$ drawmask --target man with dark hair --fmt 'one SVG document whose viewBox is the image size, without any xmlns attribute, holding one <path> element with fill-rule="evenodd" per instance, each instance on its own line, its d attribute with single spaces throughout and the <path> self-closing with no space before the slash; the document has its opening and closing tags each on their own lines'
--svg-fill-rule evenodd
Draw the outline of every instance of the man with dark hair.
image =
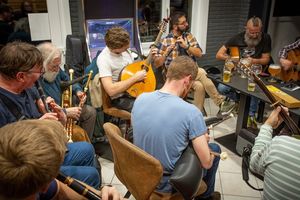
<svg viewBox="0 0 300 200">
<path fill-rule="evenodd" d="M 280 50 L 278 54 L 278 58 L 280 59 L 280 63 L 283 68 L 284 71 L 289 71 L 294 69 L 292 68 L 296 66 L 294 65 L 297 64 L 299 65 L 299 63 L 292 62 L 294 61 L 288 59 L 288 52 L 292 51 L 290 50 L 295 50 L 300 51 L 300 38 L 298 37 L 295 42 L 292 43 L 285 46 L 281 49 Z M 299 70 L 297 67 L 296 69 L 298 72 L 298 80 L 300 80 L 300 77 Z M 299 58 L 299 55 L 298 56 Z"/>
<path fill-rule="evenodd" d="M 245 27 L 245 31 L 239 33 L 228 40 L 225 43 L 218 51 L 216 55 L 217 59 L 226 61 L 225 60 L 231 57 L 229 51 L 230 47 L 239 47 L 240 56 L 244 58 L 248 58 L 248 59 L 251 64 L 255 64 L 268 65 L 271 59 L 270 55 L 271 49 L 271 39 L 268 33 L 262 33 L 262 22 L 260 18 L 256 17 L 251 17 L 247 22 Z M 256 120 L 255 119 L 255 115 L 257 111 L 258 105 L 258 98 L 251 97 L 248 121 L 248 127 L 257 128 Z M 219 83 L 218 89 L 221 93 L 227 96 L 235 101 L 238 101 L 238 97 L 235 91 L 234 91 L 229 87 Z"/>
<path fill-rule="evenodd" d="M 191 57 L 196 63 L 196 58 L 202 57 L 202 51 L 195 37 L 191 33 L 187 32 L 189 28 L 189 25 L 187 21 L 186 16 L 183 12 L 175 12 L 171 17 L 171 31 L 168 36 L 163 39 L 158 48 L 158 50 L 154 48 L 153 53 L 157 50 L 155 55 L 154 62 L 155 66 L 158 67 L 165 66 L 167 70 L 172 60 L 181 55 L 185 55 Z M 228 114 L 232 109 L 234 105 L 228 105 L 228 102 L 225 101 L 225 97 L 219 94 L 214 84 L 206 75 L 206 71 L 202 68 L 198 66 L 198 72 L 197 77 L 194 82 L 192 88 L 194 91 L 194 103 L 198 108 L 199 110 L 204 111 L 205 91 L 210 96 L 216 105 L 220 107 L 220 111 L 219 114 L 224 115 Z"/>
<path fill-rule="evenodd" d="M 26 43 L 18 42 L 12 42 L 14 43 L 9 43 L 1 49 L 0 54 L 0 127 L 10 123 L 25 119 L 44 119 L 59 120 L 64 123 L 66 117 L 63 111 L 58 105 L 54 104 L 55 113 L 53 112 L 42 114 L 39 109 L 41 99 L 34 85 L 43 72 L 43 58 L 39 50 L 34 46 Z M 68 149 L 61 167 L 61 170 L 68 175 L 78 179 L 96 188 L 100 187 L 100 180 L 99 175 L 94 165 L 94 149 L 91 144 L 84 142 L 77 142 L 75 143 L 67 143 Z"/>
<path fill-rule="evenodd" d="M 209 138 L 206 125 L 201 112 L 193 105 L 181 99 L 187 95 L 197 76 L 198 70 L 198 66 L 192 59 L 187 56 L 179 56 L 174 59 L 169 66 L 166 76 L 166 81 L 164 85 L 161 89 L 154 92 L 141 94 L 135 101 L 132 113 L 133 139 L 133 143 L 159 160 L 163 167 L 164 174 L 159 184 L 155 190 L 159 193 L 164 193 L 171 194 L 174 190 L 169 182 L 170 175 L 172 174 L 176 163 L 190 142 L 191 143 L 202 165 L 206 169 L 203 179 L 207 186 L 206 192 L 197 199 L 220 199 L 220 193 L 214 191 L 216 173 L 220 158 L 213 155 L 209 151 L 220 152 L 221 150 L 217 144 L 209 143 Z"/>
</svg>

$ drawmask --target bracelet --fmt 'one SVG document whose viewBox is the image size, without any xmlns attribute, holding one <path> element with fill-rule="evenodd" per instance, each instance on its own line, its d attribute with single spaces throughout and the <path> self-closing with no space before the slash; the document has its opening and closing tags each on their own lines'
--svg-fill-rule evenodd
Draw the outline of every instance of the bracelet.
<svg viewBox="0 0 300 200">
<path fill-rule="evenodd" d="M 190 48 L 190 44 L 188 44 L 188 46 L 184 49 L 187 50 Z"/>
</svg>

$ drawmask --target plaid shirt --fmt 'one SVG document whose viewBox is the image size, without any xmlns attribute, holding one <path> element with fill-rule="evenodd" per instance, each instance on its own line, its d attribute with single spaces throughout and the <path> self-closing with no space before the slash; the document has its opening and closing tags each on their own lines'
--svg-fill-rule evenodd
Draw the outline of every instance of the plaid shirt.
<svg viewBox="0 0 300 200">
<path fill-rule="evenodd" d="M 158 47 L 157 57 L 158 56 L 162 56 L 162 55 L 166 56 L 165 65 L 167 67 L 168 67 L 172 60 L 179 56 L 180 55 L 185 55 L 190 56 L 195 62 L 196 60 L 197 59 L 193 55 L 183 48 L 177 43 L 176 42 L 176 38 L 173 33 L 174 32 L 171 32 L 164 38 Z M 183 37 L 183 38 L 187 40 L 187 44 L 191 46 L 189 47 L 196 47 L 201 49 L 195 37 L 190 33 L 185 33 Z M 171 45 L 175 45 L 175 47 L 171 52 L 167 52 L 167 48 Z"/>
<path fill-rule="evenodd" d="M 287 55 L 288 51 L 298 48 L 300 48 L 300 39 L 297 40 L 297 41 L 291 44 L 287 45 L 280 50 L 278 56 L 280 58 L 285 58 L 283 59 L 287 58 Z"/>
</svg>

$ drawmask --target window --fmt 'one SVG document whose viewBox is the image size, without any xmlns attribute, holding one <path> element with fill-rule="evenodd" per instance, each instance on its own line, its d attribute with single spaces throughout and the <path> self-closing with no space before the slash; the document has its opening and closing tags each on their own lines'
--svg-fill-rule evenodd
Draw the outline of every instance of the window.
<svg viewBox="0 0 300 200">
<path fill-rule="evenodd" d="M 205 53 L 206 49 L 207 28 L 208 18 L 209 4 L 209 0 L 161 0 L 157 1 L 151 0 L 139 0 L 138 3 L 139 28 L 140 34 L 140 38 L 142 46 L 144 52 L 149 52 L 149 47 L 154 41 L 158 33 L 158 29 L 157 27 L 161 20 L 165 17 L 170 16 L 170 12 L 177 11 L 182 11 L 186 13 L 189 24 L 189 30 L 197 39 L 204 53 Z M 149 12 L 143 9 L 149 5 L 151 12 L 145 16 L 144 14 Z M 149 23 L 146 20 L 148 15 L 150 15 Z"/>
</svg>

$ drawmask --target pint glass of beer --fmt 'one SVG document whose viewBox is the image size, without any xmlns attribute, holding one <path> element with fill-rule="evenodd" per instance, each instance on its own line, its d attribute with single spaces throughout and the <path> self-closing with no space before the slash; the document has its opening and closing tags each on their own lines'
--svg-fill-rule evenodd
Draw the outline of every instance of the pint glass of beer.
<svg viewBox="0 0 300 200">
<path fill-rule="evenodd" d="M 223 82 L 227 83 L 230 82 L 231 78 L 231 69 L 233 69 L 227 66 L 226 65 L 225 63 L 223 70 Z"/>
<path fill-rule="evenodd" d="M 279 74 L 281 70 L 281 66 L 276 64 L 270 64 L 268 68 L 268 72 L 271 74 L 271 78 L 267 81 L 272 82 L 277 82 L 275 78 L 274 77 Z"/>
<path fill-rule="evenodd" d="M 256 85 L 254 81 L 252 80 L 254 79 L 248 78 L 248 83 L 247 90 L 251 92 L 254 92 L 255 90 Z"/>
</svg>

